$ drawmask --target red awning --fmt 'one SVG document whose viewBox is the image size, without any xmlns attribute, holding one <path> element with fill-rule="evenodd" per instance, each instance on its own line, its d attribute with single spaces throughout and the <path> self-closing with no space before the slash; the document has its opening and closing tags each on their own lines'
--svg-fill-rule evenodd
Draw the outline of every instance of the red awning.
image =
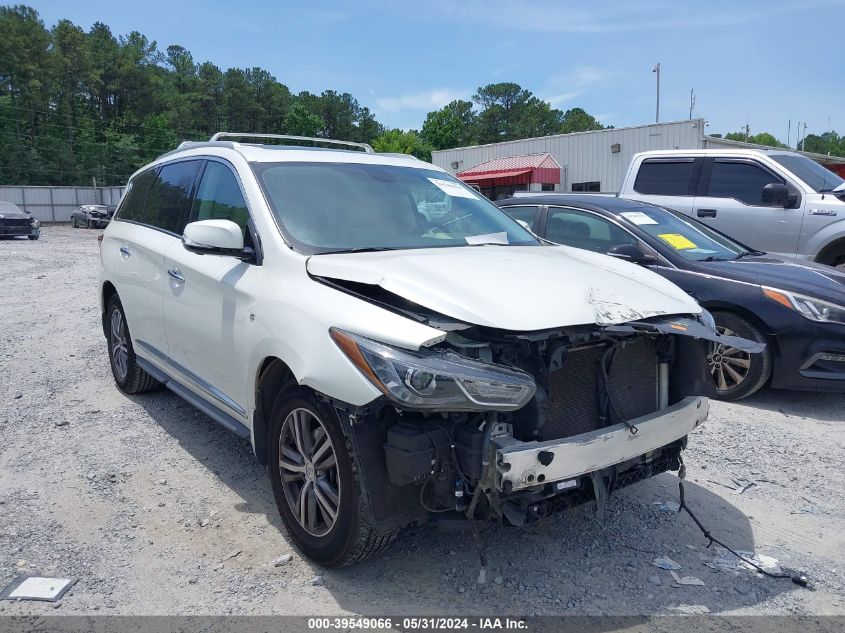
<svg viewBox="0 0 845 633">
<path fill-rule="evenodd" d="M 504 157 L 492 159 L 455 174 L 461 181 L 472 183 L 483 183 L 488 186 L 527 184 L 531 183 L 550 184 L 559 184 L 561 180 L 561 167 L 549 153 L 539 153 Z"/>
<path fill-rule="evenodd" d="M 522 169 L 524 170 L 501 171 L 495 172 L 468 174 L 458 174 L 457 177 L 465 182 L 472 182 L 476 183 L 486 181 L 502 178 L 517 177 L 532 173 L 532 169 Z"/>
</svg>

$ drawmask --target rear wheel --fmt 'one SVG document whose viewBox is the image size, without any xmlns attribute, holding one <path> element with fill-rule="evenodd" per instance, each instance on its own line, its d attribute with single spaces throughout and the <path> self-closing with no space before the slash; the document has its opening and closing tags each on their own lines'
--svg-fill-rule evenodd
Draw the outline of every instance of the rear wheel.
<svg viewBox="0 0 845 633">
<path fill-rule="evenodd" d="M 72 228 L 76 229 L 79 228 L 76 218 L 72 218 L 71 222 L 72 224 Z"/>
<path fill-rule="evenodd" d="M 134 394 L 149 391 L 160 387 L 162 384 L 145 371 L 138 365 L 122 306 L 118 297 L 114 294 L 109 301 L 106 312 L 108 328 L 108 347 L 110 363 L 115 382 L 122 391 L 129 394 Z"/>
<path fill-rule="evenodd" d="M 335 411 L 318 400 L 310 390 L 294 386 L 277 395 L 271 418 L 271 442 L 269 456 L 269 477 L 278 509 L 288 531 L 296 544 L 309 559 L 328 567 L 337 567 L 362 561 L 388 546 L 396 535 L 396 530 L 381 535 L 371 525 L 363 495 L 360 468 L 354 461 L 352 452 Z"/>
<path fill-rule="evenodd" d="M 771 372 L 771 351 L 767 348 L 759 354 L 753 354 L 719 343 L 711 343 L 708 353 L 709 367 L 717 388 L 717 398 L 724 400 L 737 400 L 747 397 L 759 390 L 769 379 Z M 728 336 L 737 336 L 766 344 L 766 337 L 750 321 L 732 312 L 713 312 L 718 332 Z"/>
</svg>

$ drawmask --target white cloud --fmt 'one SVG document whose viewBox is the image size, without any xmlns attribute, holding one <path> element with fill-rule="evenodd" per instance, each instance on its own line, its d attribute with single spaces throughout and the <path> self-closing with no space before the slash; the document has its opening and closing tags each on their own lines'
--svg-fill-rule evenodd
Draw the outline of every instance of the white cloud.
<svg viewBox="0 0 845 633">
<path fill-rule="evenodd" d="M 551 106 L 556 107 L 560 105 L 564 104 L 578 97 L 582 94 L 580 91 L 574 91 L 572 92 L 563 93 L 550 96 L 544 98 Z"/>
<path fill-rule="evenodd" d="M 429 111 L 439 109 L 454 100 L 467 98 L 469 92 L 445 88 L 438 88 L 427 91 L 403 95 L 396 97 L 384 97 L 377 100 L 376 104 L 379 110 L 386 112 L 395 112 L 407 110 Z"/>
</svg>

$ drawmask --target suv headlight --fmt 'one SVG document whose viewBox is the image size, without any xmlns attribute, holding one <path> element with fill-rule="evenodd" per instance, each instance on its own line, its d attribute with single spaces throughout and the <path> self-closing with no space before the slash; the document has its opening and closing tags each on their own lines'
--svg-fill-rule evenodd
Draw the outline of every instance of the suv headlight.
<svg viewBox="0 0 845 633">
<path fill-rule="evenodd" d="M 403 407 L 414 409 L 429 409 L 443 411 L 478 411 L 489 410 L 512 411 L 524 406 L 534 394 L 536 389 L 534 379 L 527 373 L 507 367 L 478 361 L 452 352 L 419 352 L 400 349 L 331 327 L 330 333 L 335 342 L 361 372 L 390 399 Z"/>
<path fill-rule="evenodd" d="M 783 290 L 762 286 L 762 292 L 766 297 L 798 313 L 808 319 L 818 322 L 824 322 L 845 323 L 845 307 L 815 298 Z"/>
</svg>

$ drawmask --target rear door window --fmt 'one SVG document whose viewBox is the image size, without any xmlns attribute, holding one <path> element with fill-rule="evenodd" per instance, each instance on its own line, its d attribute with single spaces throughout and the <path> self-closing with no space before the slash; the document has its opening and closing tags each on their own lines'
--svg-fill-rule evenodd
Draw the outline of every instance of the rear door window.
<svg viewBox="0 0 845 633">
<path fill-rule="evenodd" d="M 177 234 L 181 234 L 187 221 L 189 206 L 198 171 L 201 161 L 182 161 L 166 165 L 161 168 L 148 196 L 143 215 L 143 222 L 153 227 Z"/>
<path fill-rule="evenodd" d="M 151 187 L 156 179 L 156 173 L 155 169 L 150 169 L 139 174 L 131 180 L 117 215 L 118 219 L 136 222 L 141 222 L 144 208 L 147 197 Z"/>
<path fill-rule="evenodd" d="M 785 183 L 782 179 L 763 167 L 751 161 L 733 161 L 718 159 L 713 163 L 707 193 L 707 197 L 728 198 L 733 198 L 748 205 L 757 206 L 763 205 L 762 195 L 764 186 L 771 183 Z"/>
<path fill-rule="evenodd" d="M 516 220 L 524 223 L 533 230 L 534 225 L 539 206 L 511 206 L 509 207 L 503 207 L 503 210 Z"/>
<path fill-rule="evenodd" d="M 677 196 L 686 196 L 691 195 L 691 181 L 693 174 L 694 160 L 690 158 L 673 160 L 655 159 L 646 160 L 641 163 L 634 185 L 635 191 L 642 194 Z"/>
<path fill-rule="evenodd" d="M 545 238 L 556 243 L 601 253 L 606 253 L 611 247 L 624 244 L 637 245 L 638 241 L 635 237 L 611 221 L 595 214 L 584 211 L 569 208 L 549 207 Z"/>
</svg>

